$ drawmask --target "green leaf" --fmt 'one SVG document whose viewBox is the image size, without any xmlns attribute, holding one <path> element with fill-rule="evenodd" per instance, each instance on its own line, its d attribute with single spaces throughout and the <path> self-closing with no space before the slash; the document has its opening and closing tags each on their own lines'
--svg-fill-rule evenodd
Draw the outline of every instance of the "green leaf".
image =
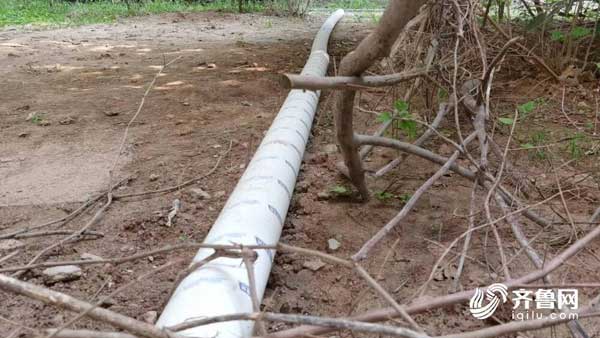
<svg viewBox="0 0 600 338">
<path fill-rule="evenodd" d="M 599 71 L 600 69 L 600 62 L 595 64 L 597 65 L 596 66 Z"/>
<path fill-rule="evenodd" d="M 564 42 L 565 38 L 565 36 L 563 32 L 559 31 L 552 31 L 551 34 L 551 40 L 554 41 Z"/>
<path fill-rule="evenodd" d="M 377 117 L 377 121 L 381 122 L 382 123 L 388 122 L 388 121 L 392 120 L 392 117 L 390 112 L 381 112 Z"/>
<path fill-rule="evenodd" d="M 408 103 L 406 101 L 400 100 L 396 100 L 398 101 L 395 101 L 394 105 L 396 109 L 399 113 L 406 112 L 408 111 L 409 107 Z"/>
<path fill-rule="evenodd" d="M 512 125 L 514 123 L 514 119 L 510 118 L 499 118 L 499 122 L 505 125 Z"/>
<path fill-rule="evenodd" d="M 344 186 L 341 186 L 340 185 L 332 187 L 330 191 L 338 195 L 345 196 L 350 194 L 350 190 Z"/>
<path fill-rule="evenodd" d="M 412 197 L 412 195 L 407 193 L 400 195 L 399 198 L 400 199 L 402 203 L 407 203 Z"/>
<path fill-rule="evenodd" d="M 398 125 L 399 129 L 400 129 L 405 132 L 407 136 L 411 139 L 415 139 L 417 134 L 417 124 L 415 120 L 414 122 L 414 118 L 413 115 L 405 111 L 399 114 L 399 118 L 400 118 Z"/>
<path fill-rule="evenodd" d="M 526 149 L 533 149 L 535 146 L 533 144 L 529 143 L 524 143 L 526 144 L 521 144 L 521 148 Z"/>
<path fill-rule="evenodd" d="M 529 101 L 519 106 L 518 107 L 518 111 L 525 116 L 526 116 L 534 110 L 537 106 L 536 102 L 534 101 Z"/>
<path fill-rule="evenodd" d="M 591 35 L 592 31 L 590 28 L 579 26 L 576 27 L 575 26 L 571 32 L 571 36 L 575 39 L 578 39 Z"/>
<path fill-rule="evenodd" d="M 438 95 L 437 95 L 439 99 L 445 99 L 449 97 L 449 95 L 447 91 L 444 89 L 442 88 L 438 90 Z"/>
<path fill-rule="evenodd" d="M 382 191 L 376 191 L 375 194 L 376 198 L 382 201 L 388 200 L 393 198 L 396 197 L 394 194 L 388 192 Z"/>
</svg>

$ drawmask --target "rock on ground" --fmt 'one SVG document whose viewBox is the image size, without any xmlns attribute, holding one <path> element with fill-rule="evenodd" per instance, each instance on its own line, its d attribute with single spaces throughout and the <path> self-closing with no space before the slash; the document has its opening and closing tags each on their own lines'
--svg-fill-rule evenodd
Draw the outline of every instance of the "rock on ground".
<svg viewBox="0 0 600 338">
<path fill-rule="evenodd" d="M 54 284 L 60 282 L 67 282 L 79 279 L 82 275 L 82 270 L 78 266 L 72 265 L 68 265 L 64 266 L 60 266 L 44 269 L 42 273 L 46 284 Z"/>
</svg>

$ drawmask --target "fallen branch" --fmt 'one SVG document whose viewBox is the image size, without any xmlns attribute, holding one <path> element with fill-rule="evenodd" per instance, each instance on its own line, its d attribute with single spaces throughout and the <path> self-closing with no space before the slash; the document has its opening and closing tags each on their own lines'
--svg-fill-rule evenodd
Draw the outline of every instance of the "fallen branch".
<svg viewBox="0 0 600 338">
<path fill-rule="evenodd" d="M 462 251 L 460 257 L 459 261 L 454 278 L 452 287 L 452 291 L 455 292 L 459 290 L 460 283 L 460 279 L 464 266 L 465 259 L 469 248 L 472 235 L 472 230 L 475 226 L 475 210 L 476 196 L 477 188 L 480 180 L 476 179 L 471 192 L 470 201 L 468 221 L 469 224 L 467 229 L 468 233 L 465 238 Z"/>
<path fill-rule="evenodd" d="M 452 106 L 448 104 L 441 104 L 439 108 L 438 112 L 434 120 L 428 128 L 413 144 L 420 147 L 433 135 L 445 116 L 449 111 Z M 374 175 L 376 177 L 380 177 L 384 175 L 392 169 L 398 166 L 401 162 L 405 160 L 408 154 L 402 154 L 401 156 L 395 159 L 377 171 Z"/>
<path fill-rule="evenodd" d="M 141 112 L 147 98 L 155 83 L 165 69 L 170 65 L 175 62 L 182 57 L 181 55 L 164 64 L 155 75 L 144 93 L 136 111 L 126 126 L 125 130 L 122 137 L 121 142 L 114 159 L 111 167 L 109 170 L 109 185 L 108 183 L 109 190 L 109 194 L 112 190 L 112 183 L 114 171 L 115 170 L 126 142 L 130 128 Z"/>
<path fill-rule="evenodd" d="M 29 283 L 4 275 L 0 274 L 0 289 L 4 291 L 28 297 L 42 302 L 48 304 L 76 312 L 83 312 L 93 307 L 91 304 L 62 293 L 46 288 Z M 174 337 L 174 333 L 169 333 L 152 325 L 134 319 L 103 308 L 95 308 L 86 315 L 89 317 L 135 334 L 150 338 L 170 338 Z"/>
<path fill-rule="evenodd" d="M 65 230 L 55 230 L 51 231 L 30 232 L 19 234 L 13 236 L 14 239 L 21 239 L 37 237 L 41 237 L 61 235 L 69 235 L 73 234 L 73 231 Z M 90 239 L 95 239 L 104 237 L 104 233 L 93 231 L 86 231 L 78 236 L 82 237 L 93 237 Z"/>
<path fill-rule="evenodd" d="M 439 170 L 422 185 L 415 192 L 407 202 L 399 213 L 391 220 L 370 239 L 365 243 L 362 247 L 353 257 L 354 260 L 358 260 L 365 259 L 370 251 L 400 222 L 404 219 L 412 209 L 423 193 L 424 193 L 439 179 L 445 174 L 447 173 L 450 168 L 458 158 L 461 153 L 461 150 L 457 150 L 443 165 Z M 465 139 L 465 143 L 463 145 L 463 150 L 468 143 L 476 137 L 476 133 L 474 133 Z"/>
<path fill-rule="evenodd" d="M 359 76 L 369 68 L 374 61 L 389 54 L 391 47 L 406 24 L 417 15 L 420 8 L 427 1 L 421 0 L 406 1 L 400 0 L 391 0 L 386 8 L 375 30 L 362 40 L 355 50 L 344 57 L 340 64 L 339 71 L 341 76 Z M 335 99 L 335 120 L 337 140 L 352 184 L 357 188 L 364 200 L 368 200 L 370 196 L 365 180 L 363 167 L 359 152 L 359 148 L 354 139 L 353 118 L 355 91 L 351 90 L 338 92 Z"/>
<path fill-rule="evenodd" d="M 250 293 L 252 304 L 253 311 L 256 313 L 260 313 L 260 306 L 261 302 L 257 293 L 257 289 L 255 276 L 254 269 L 254 262 L 257 257 L 256 252 L 243 247 L 242 252 L 242 259 L 246 269 L 249 283 Z M 260 335 L 266 335 L 268 332 L 265 326 L 263 321 L 259 319 L 257 322 L 257 330 Z"/>
<path fill-rule="evenodd" d="M 569 247 L 551 260 L 547 261 L 542 269 L 537 269 L 521 277 L 510 280 L 506 280 L 502 282 L 509 288 L 513 288 L 516 286 L 521 286 L 541 279 L 555 270 L 589 244 L 600 236 L 600 226 L 597 227 L 575 242 Z M 415 314 L 458 303 L 467 302 L 476 290 L 472 289 L 443 296 L 432 297 L 428 296 L 417 298 L 405 307 L 408 314 Z M 321 335 L 334 330 L 312 326 L 301 326 L 295 328 L 272 333 L 267 337 L 272 338 L 290 338 L 311 335 Z M 350 319 L 367 322 L 373 322 L 387 320 L 399 316 L 394 308 L 389 307 L 381 309 L 372 310 L 353 317 Z"/>
<path fill-rule="evenodd" d="M 74 265 L 82 266 L 86 265 L 111 264 L 117 265 L 127 262 L 136 260 L 155 255 L 177 250 L 188 249 L 195 249 L 204 248 L 218 250 L 241 250 L 240 246 L 235 244 L 229 245 L 194 243 L 181 243 L 183 244 L 172 245 L 129 256 L 117 258 L 107 259 L 79 260 L 68 261 L 46 262 L 29 265 L 16 266 L 0 269 L 0 273 L 12 272 L 29 269 L 53 267 L 57 266 Z M 265 246 L 257 245 L 255 246 L 243 246 L 255 250 L 261 249 L 268 250 L 278 249 L 278 246 Z"/>
<path fill-rule="evenodd" d="M 55 224 L 60 223 L 66 224 L 68 222 L 73 219 L 82 212 L 89 207 L 94 204 L 107 194 L 105 193 L 101 193 L 85 202 L 78 208 L 67 215 L 59 219 L 36 225 L 32 226 L 25 227 L 7 234 L 0 235 L 0 239 L 4 239 L 13 238 L 18 235 L 34 230 Z"/>
<path fill-rule="evenodd" d="M 515 45 L 521 49 L 526 52 L 527 56 L 531 57 L 537 63 L 550 75 L 558 82 L 562 82 L 560 78 L 544 61 L 544 60 L 535 54 L 526 46 L 518 42 L 514 42 Z M 495 30 L 499 32 L 506 40 L 510 41 L 511 37 L 491 18 L 490 18 L 488 13 L 484 13 L 484 18 L 491 23 Z"/>
<path fill-rule="evenodd" d="M 336 330 L 345 329 L 360 332 L 373 333 L 410 338 L 425 338 L 429 336 L 404 328 L 378 324 L 366 323 L 345 319 L 312 316 L 263 312 L 264 313 L 237 314 L 225 315 L 201 319 L 189 320 L 186 322 L 167 328 L 172 331 L 177 332 L 195 327 L 221 322 L 243 320 L 251 320 L 253 321 L 264 320 L 294 324 L 306 324 L 327 327 Z M 272 337 L 278 333 L 273 333 L 264 337 Z"/>
<path fill-rule="evenodd" d="M 106 332 L 87 330 L 62 330 L 58 334 L 56 329 L 46 329 L 44 334 L 55 334 L 54 338 L 139 338 L 139 336 L 121 332 Z M 32 335 L 29 337 L 39 337 L 39 335 Z"/>
<path fill-rule="evenodd" d="M 110 206 L 113 200 L 110 190 L 107 195 L 107 201 L 84 226 L 70 235 L 51 245 L 40 251 L 28 262 L 27 266 L 31 266 L 39 259 L 48 252 L 53 249 L 61 246 L 71 240 L 75 238 L 79 237 L 86 232 L 102 218 L 106 209 Z M 17 277 L 21 275 L 28 269 L 24 269 L 16 273 Z"/>
<path fill-rule="evenodd" d="M 382 87 L 395 85 L 428 74 L 431 70 L 423 69 L 415 69 L 399 73 L 371 76 L 342 76 L 322 77 L 306 75 L 287 74 L 283 74 L 280 81 L 284 88 L 312 90 L 333 89 L 346 89 L 355 90 L 361 88 Z"/>
<path fill-rule="evenodd" d="M 428 50 L 425 62 L 425 70 L 429 70 L 434 59 L 439 45 L 438 41 L 434 39 L 431 41 L 431 45 Z M 413 92 L 420 84 L 421 78 L 417 77 L 411 87 L 406 92 L 403 98 L 405 102 L 409 102 Z M 393 119 L 391 119 L 382 123 L 382 124 L 373 135 L 376 136 L 382 136 L 392 124 Z M 374 147 L 370 145 L 366 145 L 361 148 L 359 153 L 361 160 L 365 159 Z M 349 178 L 349 175 L 343 162 L 338 162 L 337 167 L 345 176 Z M 408 23 L 406 29 L 418 16 L 422 19 L 428 15 L 428 11 L 424 11 Z M 422 24 L 420 30 L 424 28 Z M 403 37 L 407 35 L 404 33 Z M 430 128 L 426 133 L 430 131 Z"/>
<path fill-rule="evenodd" d="M 173 186 L 156 190 L 146 191 L 137 193 L 119 194 L 114 194 L 113 197 L 116 201 L 117 200 L 135 197 L 140 197 L 154 194 L 158 194 L 167 193 L 179 190 L 184 187 L 196 183 L 201 180 L 210 176 L 216 171 L 220 164 L 222 160 L 230 151 L 234 142 L 230 142 L 228 149 L 221 155 L 220 155 L 215 164 L 208 172 L 196 177 L 183 182 L 180 184 Z"/>
<path fill-rule="evenodd" d="M 420 157 L 443 166 L 449 158 L 434 153 L 426 149 L 407 143 L 389 138 L 358 134 L 354 136 L 358 145 L 370 145 L 386 147 L 397 149 Z M 456 173 L 472 181 L 477 177 L 476 173 L 462 166 L 453 163 L 449 168 Z M 551 223 L 527 208 L 523 214 L 533 221 L 544 227 Z M 524 205 L 517 198 L 512 195 L 500 184 L 498 188 L 504 199 L 509 203 L 515 203 L 520 206 Z M 482 184 L 489 189 L 491 183 L 487 180 L 493 180 L 493 176 L 486 176 Z"/>
<path fill-rule="evenodd" d="M 168 269 L 177 264 L 181 263 L 183 260 L 180 259 L 178 260 L 166 263 L 148 272 L 137 277 L 132 281 L 121 286 L 109 294 L 98 301 L 94 304 L 90 304 L 88 308 L 81 312 L 58 328 L 53 332 L 49 334 L 46 338 L 55 338 L 63 330 L 74 324 L 76 322 L 89 314 L 108 300 L 114 297 L 126 289 L 134 285 L 138 285 L 143 282 L 148 280 L 148 277 Z"/>
</svg>

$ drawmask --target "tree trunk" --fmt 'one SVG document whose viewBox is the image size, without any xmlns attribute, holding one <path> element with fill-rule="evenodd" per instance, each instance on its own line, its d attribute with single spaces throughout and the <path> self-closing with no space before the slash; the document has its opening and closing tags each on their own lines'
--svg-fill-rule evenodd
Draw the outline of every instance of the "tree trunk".
<svg viewBox="0 0 600 338">
<path fill-rule="evenodd" d="M 391 0 L 388 5 L 376 29 L 363 40 L 355 50 L 351 52 L 342 59 L 339 69 L 339 76 L 359 76 L 371 66 L 378 59 L 388 55 L 391 47 L 397 39 L 399 34 L 408 21 L 414 17 L 426 0 Z M 353 111 L 355 95 L 355 90 L 344 90 L 336 94 L 335 107 L 336 135 L 351 181 L 365 200 L 369 198 L 369 193 L 366 185 L 362 163 L 359 153 L 359 147 L 354 140 L 353 119 Z"/>
</svg>

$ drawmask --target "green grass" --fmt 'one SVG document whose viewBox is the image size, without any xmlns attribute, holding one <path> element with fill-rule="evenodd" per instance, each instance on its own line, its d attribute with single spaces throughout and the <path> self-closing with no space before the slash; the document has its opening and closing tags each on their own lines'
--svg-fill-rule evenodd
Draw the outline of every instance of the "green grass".
<svg viewBox="0 0 600 338">
<path fill-rule="evenodd" d="M 229 0 L 216 0 L 215 2 L 203 4 L 199 2 L 188 3 L 184 1 L 159 0 L 147 1 L 137 4 L 132 4 L 129 9 L 124 2 L 113 3 L 109 0 L 101 0 L 90 2 L 78 2 L 56 1 L 52 4 L 50 0 L 0 0 L 0 27 L 12 25 L 22 25 L 29 24 L 41 26 L 72 26 L 99 23 L 110 23 L 115 21 L 119 18 L 133 16 L 171 12 L 194 12 L 214 10 L 231 11 L 237 11 L 237 4 Z M 244 11 L 259 11 L 263 9 L 262 4 L 252 2 L 244 6 Z"/>
</svg>

